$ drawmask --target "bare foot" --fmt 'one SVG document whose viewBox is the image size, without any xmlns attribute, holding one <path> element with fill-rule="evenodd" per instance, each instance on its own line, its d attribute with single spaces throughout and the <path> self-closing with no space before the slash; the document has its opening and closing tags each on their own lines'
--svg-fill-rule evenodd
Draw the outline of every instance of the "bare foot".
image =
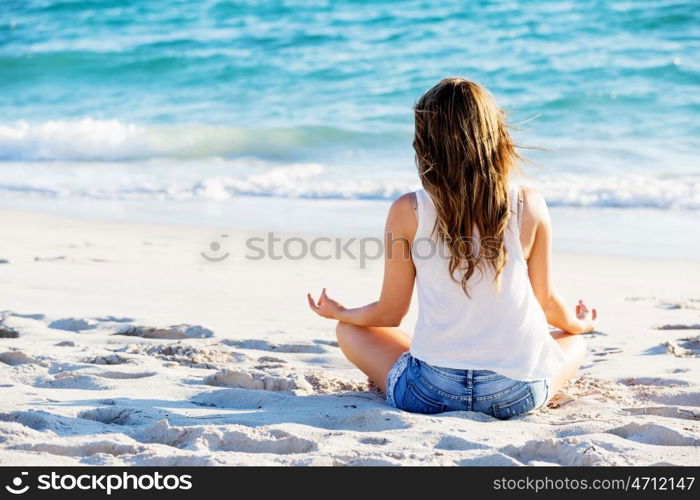
<svg viewBox="0 0 700 500">
<path fill-rule="evenodd" d="M 551 409 L 556 409 L 564 405 L 574 401 L 574 399 L 562 393 L 558 393 L 551 398 L 547 404 L 547 407 Z"/>
<path fill-rule="evenodd" d="M 368 391 L 373 391 L 381 394 L 381 390 L 379 388 L 374 382 L 374 381 L 369 378 L 367 380 Z"/>
</svg>

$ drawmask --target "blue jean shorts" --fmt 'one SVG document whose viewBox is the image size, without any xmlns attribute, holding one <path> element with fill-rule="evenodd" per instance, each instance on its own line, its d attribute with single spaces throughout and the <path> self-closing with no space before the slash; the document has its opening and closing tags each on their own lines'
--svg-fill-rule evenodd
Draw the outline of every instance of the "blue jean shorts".
<svg viewBox="0 0 700 500">
<path fill-rule="evenodd" d="M 514 380 L 489 370 L 466 370 L 437 367 L 415 358 L 407 351 L 400 356 L 388 374 L 386 396 L 388 405 L 410 412 L 432 414 L 450 411 L 473 411 L 485 413 L 499 419 L 505 419 L 528 412 L 545 404 L 549 396 L 549 383 L 545 379 L 530 382 Z"/>
</svg>

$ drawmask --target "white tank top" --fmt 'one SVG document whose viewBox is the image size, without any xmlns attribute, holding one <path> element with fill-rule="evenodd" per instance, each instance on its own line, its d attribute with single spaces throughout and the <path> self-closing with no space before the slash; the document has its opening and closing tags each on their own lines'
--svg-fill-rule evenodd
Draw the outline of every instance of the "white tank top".
<svg viewBox="0 0 700 500">
<path fill-rule="evenodd" d="M 518 186 L 511 186 L 511 215 L 504 238 L 507 260 L 501 276 L 501 289 L 497 292 L 493 279 L 493 270 L 487 266 L 481 271 L 477 269 L 467 283 L 469 296 L 465 294 L 459 281 L 462 275 L 455 271 L 456 283 L 449 275 L 449 249 L 432 233 L 436 219 L 436 210 L 431 198 L 425 190 L 416 191 L 418 223 L 412 251 L 416 274 L 419 313 L 410 350 L 413 356 L 434 366 L 458 369 L 491 370 L 516 380 L 529 381 L 551 378 L 562 365 L 563 353 L 549 333 L 546 317 L 533 292 L 520 242 L 517 212 Z"/>
</svg>

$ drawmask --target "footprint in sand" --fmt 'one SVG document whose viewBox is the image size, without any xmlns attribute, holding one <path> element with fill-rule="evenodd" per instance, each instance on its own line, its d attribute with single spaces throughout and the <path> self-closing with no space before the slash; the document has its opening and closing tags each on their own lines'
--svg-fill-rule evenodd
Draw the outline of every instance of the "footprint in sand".
<svg viewBox="0 0 700 500">
<path fill-rule="evenodd" d="M 503 454 L 518 460 L 521 464 L 538 463 L 556 464 L 567 466 L 623 465 L 616 455 L 587 441 L 574 437 L 569 437 L 560 439 L 538 439 L 529 441 L 520 446 L 509 445 L 499 450 Z"/>
<path fill-rule="evenodd" d="M 90 375 L 81 374 L 72 372 L 62 372 L 50 377 L 44 378 L 34 386 L 39 388 L 60 389 L 98 390 L 104 390 L 111 389 L 112 386 L 105 384 L 97 377 Z"/>
<path fill-rule="evenodd" d="M 503 466 L 507 467 L 518 466 L 522 466 L 523 464 L 511 457 L 499 452 L 496 452 L 475 457 L 456 461 L 454 465 L 461 466 Z"/>
<path fill-rule="evenodd" d="M 64 318 L 51 321 L 48 325 L 49 328 L 67 331 L 78 332 L 85 330 L 90 330 L 96 328 L 96 324 L 85 319 L 81 318 L 75 318 L 72 317 L 68 318 Z"/>
<path fill-rule="evenodd" d="M 154 357 L 162 360 L 193 368 L 212 369 L 219 369 L 235 363 L 241 363 L 250 359 L 245 354 L 233 351 L 226 347 L 222 348 L 214 346 L 204 346 L 200 347 L 183 344 L 178 342 L 174 344 L 161 344 L 149 346 L 137 345 L 129 346 L 127 351 L 131 354 L 137 354 Z"/>
<path fill-rule="evenodd" d="M 0 338 L 19 338 L 20 334 L 19 334 L 18 330 L 7 325 L 1 324 L 0 322 Z"/>
<path fill-rule="evenodd" d="M 632 397 L 625 403 L 631 406 L 626 409 L 644 415 L 644 408 L 637 410 L 631 410 L 630 407 L 636 407 L 639 402 L 650 402 L 666 406 L 667 410 L 658 409 L 650 410 L 654 414 L 665 416 L 683 418 L 675 413 L 677 407 L 691 407 L 683 409 L 683 414 L 690 415 L 685 413 L 686 409 L 692 412 L 696 411 L 695 407 L 700 403 L 700 394 L 690 389 L 693 384 L 685 380 L 661 377 L 632 377 L 618 381 L 628 387 L 627 395 Z"/>
<path fill-rule="evenodd" d="M 117 317 L 109 315 L 110 316 L 104 316 L 95 318 L 97 322 L 98 321 L 100 322 L 121 323 L 128 323 L 134 321 L 132 318 L 126 317 Z"/>
<path fill-rule="evenodd" d="M 383 437 L 366 437 L 358 439 L 358 442 L 362 444 L 375 445 L 382 446 L 390 443 L 390 442 L 387 438 Z"/>
<path fill-rule="evenodd" d="M 278 368 L 282 368 L 288 362 L 283 359 L 271 356 L 263 356 L 258 358 L 258 363 L 260 364 L 254 366 L 253 368 L 261 370 L 268 370 Z"/>
<path fill-rule="evenodd" d="M 591 355 L 594 357 L 593 362 L 601 362 L 606 361 L 608 356 L 621 353 L 624 351 L 620 348 L 616 347 L 606 347 L 602 348 L 591 348 Z"/>
<path fill-rule="evenodd" d="M 204 451 L 225 451 L 249 453 L 294 454 L 308 453 L 317 449 L 317 444 L 313 440 L 302 438 L 278 429 L 268 429 L 261 427 L 253 428 L 234 424 L 222 426 L 193 426 L 181 427 L 171 426 L 167 420 L 161 420 L 151 427 L 143 430 L 136 437 L 143 443 L 157 443 L 181 449 Z"/>
<path fill-rule="evenodd" d="M 104 365 L 117 365 L 127 363 L 131 361 L 124 357 L 117 354 L 109 354 L 107 355 L 99 356 L 87 358 L 83 362 L 91 364 Z"/>
<path fill-rule="evenodd" d="M 82 457 L 91 456 L 99 454 L 105 454 L 113 456 L 126 455 L 134 455 L 139 453 L 143 453 L 148 451 L 145 446 L 141 445 L 115 442 L 113 438 L 96 441 L 82 441 L 78 443 L 66 443 L 66 438 L 62 438 L 62 442 L 50 443 L 30 443 L 11 446 L 7 449 L 21 450 L 39 453 L 44 453 L 61 456 Z"/>
<path fill-rule="evenodd" d="M 628 386 L 644 386 L 667 387 L 673 386 L 680 387 L 687 387 L 691 385 L 690 383 L 684 380 L 678 379 L 658 377 L 630 377 L 621 380 L 621 383 Z"/>
<path fill-rule="evenodd" d="M 453 435 L 447 435 L 440 438 L 434 448 L 439 450 L 454 451 L 480 449 L 489 449 L 491 447 L 475 441 L 466 439 L 462 437 Z"/>
<path fill-rule="evenodd" d="M 318 354 L 328 352 L 327 348 L 317 344 L 299 343 L 277 344 L 264 340 L 254 339 L 233 340 L 227 339 L 221 342 L 232 347 L 243 349 L 270 351 L 285 353 L 311 353 Z"/>
<path fill-rule="evenodd" d="M 253 369 L 230 370 L 226 369 L 204 378 L 204 383 L 208 385 L 256 390 L 291 392 L 298 395 L 319 394 L 332 394 L 344 392 L 358 392 L 366 390 L 366 385 L 354 382 L 337 379 L 327 376 L 323 371 L 311 371 L 302 375 L 295 371 L 282 371 L 274 370 L 270 373 L 263 370 Z"/>
<path fill-rule="evenodd" d="M 288 362 L 287 361 L 281 358 L 276 357 L 272 356 L 263 356 L 258 358 L 258 362 L 263 363 L 281 364 L 285 364 Z"/>
<path fill-rule="evenodd" d="M 667 405 L 673 405 L 693 407 L 697 407 L 700 401 L 700 392 L 694 391 L 673 390 L 671 387 L 664 393 L 652 393 L 647 395 L 647 400 L 657 403 Z"/>
<path fill-rule="evenodd" d="M 668 341 L 661 345 L 666 348 L 666 352 L 676 357 L 696 357 L 700 356 L 700 336 L 681 338 L 676 341 Z"/>
<path fill-rule="evenodd" d="M 700 324 L 664 324 L 662 325 L 658 325 L 654 326 L 654 329 L 659 330 L 700 330 Z"/>
<path fill-rule="evenodd" d="M 0 413 L 0 421 L 9 422 L 15 422 L 34 430 L 39 431 L 44 431 L 48 430 L 53 431 L 59 434 L 70 428 L 71 424 L 68 422 L 70 418 L 57 415 L 41 410 L 31 410 L 27 411 L 21 410 L 5 413 Z"/>
<path fill-rule="evenodd" d="M 256 390 L 264 390 L 273 391 L 311 393 L 312 389 L 311 385 L 302 377 L 296 373 L 292 373 L 284 375 L 274 375 L 258 370 L 230 370 L 226 369 L 218 372 L 205 378 L 204 383 L 208 385 Z"/>
<path fill-rule="evenodd" d="M 198 325 L 179 324 L 161 328 L 156 327 L 138 326 L 126 326 L 118 330 L 115 335 L 133 336 L 137 337 L 157 339 L 176 339 L 199 338 L 209 338 L 214 336 L 213 331 Z"/>
<path fill-rule="evenodd" d="M 8 310 L 0 311 L 0 338 L 20 338 L 20 332 L 15 327 L 5 324 L 5 320 L 11 317 L 16 317 L 28 319 L 43 319 L 44 315 L 25 314 L 21 314 L 17 313 Z"/>
<path fill-rule="evenodd" d="M 685 299 L 665 299 L 658 302 L 656 307 L 668 310 L 687 309 L 696 310 L 700 310 L 700 299 L 694 298 L 689 298 Z"/>
<path fill-rule="evenodd" d="M 659 416 L 667 418 L 673 418 L 687 420 L 700 420 L 700 412 L 689 409 L 672 406 L 649 406 L 651 407 L 631 408 L 624 408 L 623 410 L 627 412 L 631 415 L 644 415 Z"/>
<path fill-rule="evenodd" d="M 634 422 L 606 431 L 608 433 L 613 434 L 629 440 L 650 445 L 669 446 L 696 446 L 700 444 L 700 440 L 689 433 L 677 430 L 660 424 L 648 423 L 640 424 Z"/>
<path fill-rule="evenodd" d="M 26 319 L 30 319 L 40 321 L 44 319 L 46 315 L 37 313 L 31 314 L 25 314 L 8 311 L 4 311 L 3 313 L 0 313 L 0 322 L 6 318 L 12 316 Z"/>
<path fill-rule="evenodd" d="M 606 348 L 598 349 L 592 349 L 592 352 L 594 356 L 606 356 L 608 355 L 621 353 L 624 351 L 620 348 L 614 347 L 604 347 Z"/>
<path fill-rule="evenodd" d="M 26 364 L 35 364 L 46 367 L 49 366 L 45 363 L 29 356 L 22 351 L 14 350 L 0 353 L 0 362 L 12 366 L 16 366 Z"/>
<path fill-rule="evenodd" d="M 333 347 L 339 348 L 339 346 L 338 342 L 333 340 L 319 339 L 314 339 L 314 343 L 322 345 L 325 345 Z"/>
<path fill-rule="evenodd" d="M 86 410 L 79 412 L 77 416 L 79 418 L 90 420 L 110 425 L 139 425 L 143 423 L 143 410 L 135 408 L 112 406 L 114 407 L 103 407 Z"/>
</svg>

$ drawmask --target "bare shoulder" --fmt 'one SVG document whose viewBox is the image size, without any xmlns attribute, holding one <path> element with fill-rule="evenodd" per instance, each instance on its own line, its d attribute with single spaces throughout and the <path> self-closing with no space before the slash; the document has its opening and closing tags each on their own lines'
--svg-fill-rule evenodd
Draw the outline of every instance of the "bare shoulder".
<svg viewBox="0 0 700 500">
<path fill-rule="evenodd" d="M 549 212 L 544 198 L 538 190 L 528 186 L 524 186 L 521 188 L 523 195 L 523 217 L 538 222 L 549 222 Z"/>
<path fill-rule="evenodd" d="M 392 203 L 387 219 L 387 230 L 391 230 L 397 233 L 408 236 L 412 238 L 415 233 L 417 227 L 416 208 L 416 195 L 413 191 L 402 195 Z"/>
<path fill-rule="evenodd" d="M 402 212 L 409 210 L 413 211 L 415 208 L 417 203 L 416 196 L 416 192 L 410 192 L 402 195 L 393 202 L 392 206 L 392 210 L 396 210 Z"/>
<path fill-rule="evenodd" d="M 530 187 L 523 186 L 521 189 L 523 197 L 522 219 L 520 233 L 520 239 L 525 258 L 529 263 L 533 250 L 537 247 L 536 242 L 541 236 L 542 241 L 546 241 L 550 233 L 551 227 L 546 203 L 542 195 L 536 190 Z"/>
</svg>

